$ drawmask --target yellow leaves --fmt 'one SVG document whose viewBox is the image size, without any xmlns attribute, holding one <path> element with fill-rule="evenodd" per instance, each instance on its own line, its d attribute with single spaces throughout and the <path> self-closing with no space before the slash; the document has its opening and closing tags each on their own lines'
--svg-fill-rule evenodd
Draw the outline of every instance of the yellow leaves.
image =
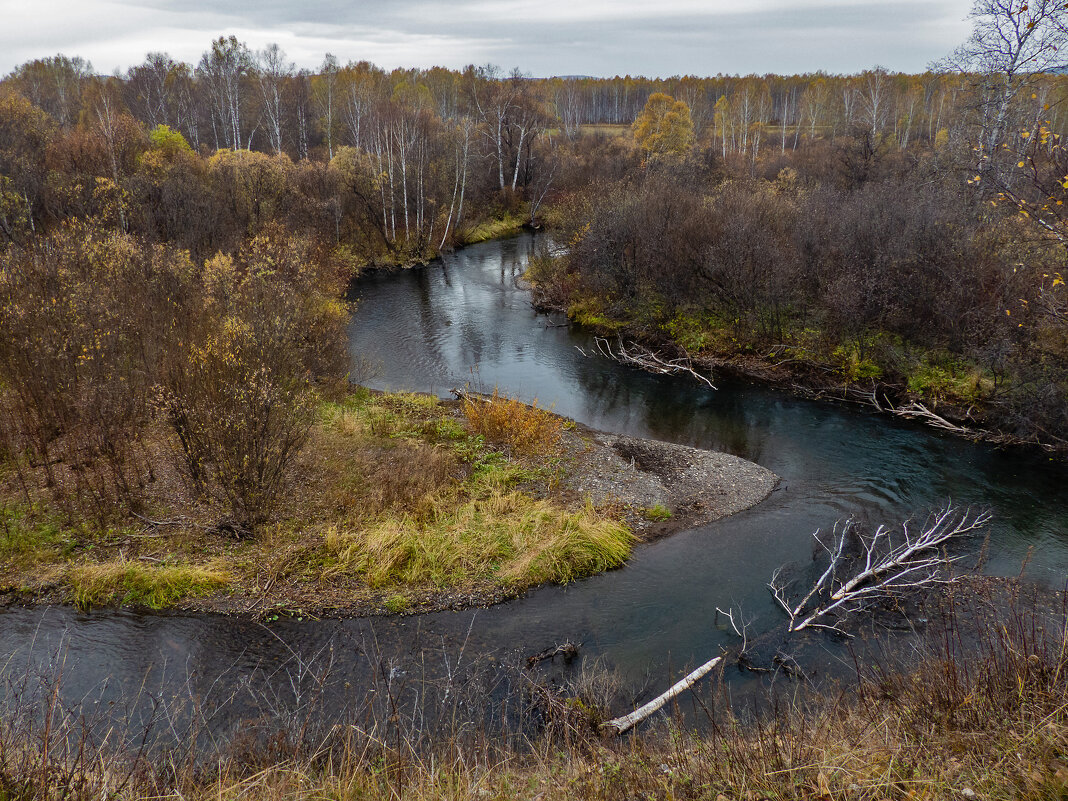
<svg viewBox="0 0 1068 801">
<path fill-rule="evenodd" d="M 1017 165 L 1018 168 L 1022 168 L 1025 166 L 1025 162 L 1023 161 L 1019 161 Z"/>
<path fill-rule="evenodd" d="M 632 127 L 635 140 L 644 150 L 654 155 L 680 155 L 692 148 L 694 140 L 693 123 L 689 107 L 686 103 L 663 93 L 653 93 L 649 98 L 643 110 L 635 120 Z"/>
<path fill-rule="evenodd" d="M 221 253 L 204 263 L 204 283 L 210 292 L 225 292 L 232 289 L 237 280 L 237 271 L 233 260 L 230 256 Z"/>
<path fill-rule="evenodd" d="M 581 242 L 591 229 L 591 222 L 587 222 L 581 226 L 569 242 L 569 247 L 575 247 Z"/>
</svg>

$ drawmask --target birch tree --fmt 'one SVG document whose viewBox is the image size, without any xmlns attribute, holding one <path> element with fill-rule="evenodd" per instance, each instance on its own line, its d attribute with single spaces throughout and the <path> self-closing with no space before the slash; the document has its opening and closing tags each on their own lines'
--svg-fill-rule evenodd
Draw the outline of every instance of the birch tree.
<svg viewBox="0 0 1068 801">
<path fill-rule="evenodd" d="M 276 155 L 282 153 L 283 124 L 284 120 L 283 103 L 285 84 L 294 72 L 294 65 L 286 60 L 286 55 L 275 42 L 259 52 L 256 74 L 262 101 L 262 113 L 270 145 Z"/>
<path fill-rule="evenodd" d="M 235 150 L 241 148 L 242 138 L 243 80 L 252 66 L 252 57 L 247 47 L 232 35 L 228 37 L 221 37 L 213 42 L 210 50 L 204 53 L 197 69 L 197 75 L 207 88 L 212 102 L 214 122 L 218 125 L 216 132 L 216 148 L 224 145 Z"/>
<path fill-rule="evenodd" d="M 337 59 L 333 54 L 327 53 L 320 68 L 319 74 L 312 78 L 312 86 L 313 96 L 320 112 L 320 124 L 330 159 L 334 154 L 335 130 L 337 123 L 337 93 L 338 77 L 340 69 Z"/>
<path fill-rule="evenodd" d="M 481 124 L 481 130 L 489 146 L 491 157 L 496 163 L 499 187 L 502 191 L 506 187 L 505 168 L 507 160 L 506 143 L 513 107 L 516 101 L 515 92 L 517 83 L 501 79 L 499 68 L 491 64 L 483 67 L 469 67 L 467 74 L 467 90 L 470 104 Z"/>
<path fill-rule="evenodd" d="M 977 75 L 978 105 L 978 169 L 982 186 L 989 187 L 997 161 L 996 157 L 1008 124 L 1013 103 L 1022 90 L 1034 82 L 1042 72 L 1058 64 L 1063 58 L 1061 51 L 1068 37 L 1068 14 L 1063 0 L 975 0 L 970 16 L 974 26 L 970 37 L 939 65 L 944 69 Z"/>
</svg>

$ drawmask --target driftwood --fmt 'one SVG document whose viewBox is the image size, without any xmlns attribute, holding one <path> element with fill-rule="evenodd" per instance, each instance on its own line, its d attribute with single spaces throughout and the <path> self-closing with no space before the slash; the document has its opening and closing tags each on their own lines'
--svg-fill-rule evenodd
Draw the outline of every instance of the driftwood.
<svg viewBox="0 0 1068 801">
<path fill-rule="evenodd" d="M 459 400 L 469 402 L 479 402 L 488 404 L 493 403 L 491 399 L 483 395 L 477 393 L 473 393 L 465 389 L 459 388 L 452 388 L 451 393 Z"/>
<path fill-rule="evenodd" d="M 526 663 L 529 670 L 542 661 L 547 660 L 553 660 L 557 656 L 563 656 L 566 663 L 569 662 L 579 653 L 579 645 L 570 641 L 566 641 L 562 644 L 548 648 L 534 655 L 528 657 Z"/>
<path fill-rule="evenodd" d="M 827 568 L 800 600 L 790 600 L 787 585 L 781 578 L 782 568 L 775 571 L 768 586 L 776 600 L 789 617 L 788 632 L 819 628 L 850 636 L 840 627 L 845 618 L 879 600 L 887 599 L 922 587 L 953 582 L 953 578 L 945 574 L 946 566 L 962 558 L 945 554 L 943 550 L 949 542 L 983 526 L 992 518 L 989 512 L 974 514 L 949 505 L 930 516 L 921 530 L 911 531 L 909 520 L 902 524 L 900 533 L 894 534 L 882 524 L 871 534 L 860 533 L 852 519 L 835 525 L 829 542 L 824 542 L 817 531 L 814 537 L 830 558 Z"/>
<path fill-rule="evenodd" d="M 716 657 L 697 668 L 665 692 L 639 708 L 627 715 L 613 719 L 601 724 L 601 732 L 615 734 L 621 734 L 648 718 L 677 696 L 691 687 L 722 661 L 722 657 Z"/>
<path fill-rule="evenodd" d="M 969 435 L 973 433 L 966 427 L 954 424 L 933 412 L 917 401 L 911 403 L 905 406 L 895 407 L 884 397 L 884 402 L 880 405 L 876 392 L 871 392 L 870 401 L 877 410 L 895 415 L 903 418 L 920 420 L 936 428 L 963 435 Z M 981 436 L 989 432 L 974 432 Z"/>
<path fill-rule="evenodd" d="M 710 379 L 695 370 L 689 357 L 685 356 L 673 359 L 662 358 L 659 353 L 632 342 L 627 346 L 620 337 L 614 347 L 607 338 L 595 337 L 595 352 L 602 357 L 657 374 L 670 374 L 679 373 L 686 374 L 702 382 L 712 389 L 716 388 Z M 592 355 L 581 347 L 575 346 L 586 357 Z"/>
</svg>

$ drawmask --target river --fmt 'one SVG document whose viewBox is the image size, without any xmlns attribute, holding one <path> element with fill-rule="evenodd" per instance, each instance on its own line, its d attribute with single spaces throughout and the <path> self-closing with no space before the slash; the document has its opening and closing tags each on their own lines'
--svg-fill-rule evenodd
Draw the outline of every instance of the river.
<svg viewBox="0 0 1068 801">
<path fill-rule="evenodd" d="M 627 567 L 563 587 L 546 587 L 490 609 L 388 619 L 336 621 L 280 620 L 267 625 L 222 617 L 96 612 L 88 615 L 69 609 L 13 609 L 0 613 L 0 663 L 15 668 L 62 654 L 68 667 L 65 691 L 70 698 L 129 699 L 136 688 L 148 685 L 155 693 L 232 697 L 254 672 L 268 688 L 291 684 L 294 656 L 332 655 L 338 706 L 366 677 L 370 651 L 396 665 L 434 655 L 531 653 L 567 640 L 581 642 L 584 659 L 598 659 L 634 682 L 647 675 L 656 687 L 685 665 L 703 661 L 736 643 L 731 633 L 712 624 L 716 606 L 743 609 L 755 635 L 783 624 L 764 584 L 779 564 L 812 562 L 812 533 L 850 514 L 869 522 L 894 522 L 947 502 L 993 510 L 985 571 L 995 575 L 1026 574 L 1037 582 L 1060 585 L 1068 572 L 1068 468 L 1037 451 L 996 449 L 845 405 L 808 401 L 768 387 L 718 377 L 714 392 L 690 379 L 650 375 L 580 351 L 589 350 L 590 336 L 558 316 L 537 314 L 519 278 L 539 240 L 525 236 L 472 246 L 420 270 L 369 273 L 354 283 L 350 294 L 359 303 L 349 330 L 354 358 L 374 371 L 356 373 L 369 387 L 449 394 L 451 387 L 499 388 L 596 428 L 726 451 L 758 463 L 782 476 L 782 484 L 767 500 L 748 511 L 637 549 Z M 845 657 L 830 641 L 809 654 L 813 670 L 831 672 Z M 228 726 L 264 705 L 263 692 L 224 715 Z M 975 556 L 985 544 L 978 538 L 964 546 Z"/>
</svg>

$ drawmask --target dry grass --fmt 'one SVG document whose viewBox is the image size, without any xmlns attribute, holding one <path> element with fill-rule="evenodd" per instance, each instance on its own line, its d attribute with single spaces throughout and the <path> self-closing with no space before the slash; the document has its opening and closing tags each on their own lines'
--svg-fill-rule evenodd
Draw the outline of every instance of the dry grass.
<svg viewBox="0 0 1068 801">
<path fill-rule="evenodd" d="M 608 137 L 629 137 L 632 132 L 632 128 L 630 124 L 622 123 L 624 124 L 601 123 L 599 124 L 586 124 L 581 126 L 580 129 L 583 134 L 600 135 Z"/>
<path fill-rule="evenodd" d="M 563 419 L 539 408 L 537 398 L 529 406 L 517 399 L 501 396 L 497 387 L 489 399 L 466 397 L 463 402 L 463 411 L 472 431 L 483 436 L 491 443 L 507 448 L 510 453 L 527 456 L 550 455 L 558 452 L 563 428 Z"/>
<path fill-rule="evenodd" d="M 533 498 L 515 488 L 535 475 L 523 463 L 505 458 L 484 443 L 491 442 L 512 454 L 545 457 L 559 452 L 563 420 L 545 411 L 495 393 L 490 401 L 468 400 L 462 404 L 464 420 L 448 416 L 436 399 L 415 395 L 384 395 L 361 407 L 334 409 L 327 414 L 335 436 L 378 441 L 385 435 L 392 444 L 387 452 L 377 452 L 372 463 L 344 473 L 365 475 L 358 503 L 359 513 L 338 519 L 324 530 L 326 549 L 337 561 L 326 569 L 332 573 L 355 572 L 374 587 L 417 586 L 454 587 L 483 582 L 517 589 L 545 582 L 564 582 L 622 565 L 629 555 L 633 539 L 625 527 L 587 507 L 570 510 L 550 500 Z M 356 453 L 360 450 L 341 448 L 341 452 Z"/>
<path fill-rule="evenodd" d="M 159 610 L 182 600 L 210 594 L 228 586 L 233 578 L 225 570 L 202 566 L 184 565 L 157 565 L 121 560 L 116 561 L 81 565 L 72 569 L 69 574 L 73 602 L 82 609 L 112 604 L 133 605 Z"/>
<path fill-rule="evenodd" d="M 507 214 L 500 218 L 485 220 L 472 227 L 466 227 L 458 232 L 457 239 L 462 244 L 469 245 L 491 240 L 504 238 L 515 235 L 521 231 L 524 220 L 518 216 Z"/>
<path fill-rule="evenodd" d="M 633 538 L 621 523 L 603 518 L 590 508 L 571 513 L 545 500 L 534 500 L 518 492 L 493 492 L 460 504 L 442 503 L 422 521 L 411 515 L 392 518 L 357 532 L 327 531 L 327 548 L 337 554 L 337 569 L 351 569 L 364 576 L 372 586 L 403 585 L 450 587 L 476 581 L 487 581 L 518 589 L 545 582 L 565 582 L 620 566 L 629 556 Z"/>
<path fill-rule="evenodd" d="M 254 536 L 238 540 L 226 526 L 227 511 L 211 499 L 199 498 L 177 469 L 157 472 L 141 516 L 106 525 L 50 509 L 44 489 L 26 499 L 12 476 L 0 483 L 0 563 L 11 585 L 56 601 L 61 595 L 80 606 L 137 605 L 159 608 L 198 598 L 197 607 L 269 615 L 292 610 L 409 611 L 410 590 L 418 590 L 420 607 L 433 606 L 433 594 L 444 587 L 498 596 L 542 582 L 562 582 L 618 566 L 630 554 L 631 536 L 621 524 L 571 498 L 565 505 L 554 492 L 559 479 L 562 420 L 542 410 L 500 397 L 477 418 L 493 436 L 478 431 L 459 407 L 429 396 L 405 393 L 379 395 L 357 390 L 339 401 L 323 403 L 272 521 L 258 528 Z M 226 583 L 210 578 L 225 572 Z"/>
</svg>

